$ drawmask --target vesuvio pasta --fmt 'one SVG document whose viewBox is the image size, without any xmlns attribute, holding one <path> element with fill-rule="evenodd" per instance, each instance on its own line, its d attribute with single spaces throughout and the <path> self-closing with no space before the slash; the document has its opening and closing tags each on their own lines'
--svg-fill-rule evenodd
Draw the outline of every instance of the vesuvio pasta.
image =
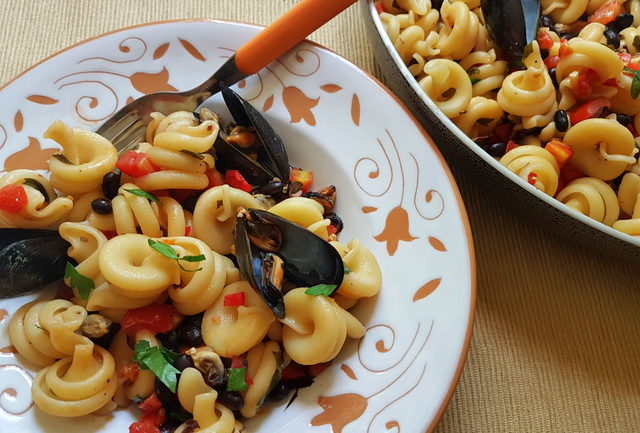
<svg viewBox="0 0 640 433">
<path fill-rule="evenodd" d="M 166 116 L 156 113 L 148 128 L 145 143 L 119 157 L 111 143 L 98 135 L 55 121 L 44 135 L 61 145 L 61 152 L 51 157 L 49 178 L 29 170 L 13 170 L 0 176 L 0 228 L 53 228 L 69 245 L 64 282 L 72 291 L 55 299 L 31 302 L 19 308 L 10 321 L 10 339 L 23 359 L 41 369 L 33 381 L 32 395 L 37 408 L 49 414 L 66 417 L 108 413 L 136 402 L 143 416 L 129 427 L 131 433 L 178 432 L 206 432 L 229 433 L 244 431 L 241 419 L 255 416 L 266 399 L 283 399 L 293 390 L 308 385 L 339 353 L 347 338 L 362 338 L 365 328 L 349 311 L 362 298 L 375 296 L 381 288 L 381 270 L 373 254 L 355 239 L 343 245 L 337 240 L 343 224 L 334 212 L 335 186 L 311 190 L 312 172 L 294 168 L 288 177 L 253 185 L 233 166 L 219 167 L 214 144 L 217 140 L 238 144 L 254 155 L 252 147 L 262 145 L 252 127 L 229 125 L 222 129 L 216 114 L 177 112 Z M 313 242 L 304 241 L 310 249 L 323 245 L 337 259 L 339 283 L 302 286 L 287 267 L 286 244 L 297 229 L 312 237 Z M 264 260 L 262 282 L 269 282 L 266 288 L 254 282 L 240 255 L 253 253 L 258 247 Z M 300 249 L 295 253 L 304 259 L 306 252 Z M 321 270 L 320 262 L 307 264 Z"/>
<path fill-rule="evenodd" d="M 381 0 L 376 3 L 381 21 L 396 50 L 425 93 L 460 130 L 511 171 L 538 189 L 593 219 L 633 236 L 640 236 L 639 213 L 634 210 L 637 199 L 640 170 L 637 160 L 640 125 L 640 0 L 541 0 L 537 38 L 524 51 L 521 62 L 505 54 L 489 35 L 479 0 Z"/>
</svg>

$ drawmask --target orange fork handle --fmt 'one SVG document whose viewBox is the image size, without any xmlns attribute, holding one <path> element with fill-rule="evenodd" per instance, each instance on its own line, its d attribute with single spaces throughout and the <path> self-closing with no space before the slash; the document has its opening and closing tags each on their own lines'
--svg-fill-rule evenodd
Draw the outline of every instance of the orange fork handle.
<svg viewBox="0 0 640 433">
<path fill-rule="evenodd" d="M 297 44 L 314 31 L 337 15 L 358 0 L 302 0 L 287 12 L 238 49 L 235 55 L 235 63 L 238 70 L 248 76 L 256 73 Z"/>
</svg>

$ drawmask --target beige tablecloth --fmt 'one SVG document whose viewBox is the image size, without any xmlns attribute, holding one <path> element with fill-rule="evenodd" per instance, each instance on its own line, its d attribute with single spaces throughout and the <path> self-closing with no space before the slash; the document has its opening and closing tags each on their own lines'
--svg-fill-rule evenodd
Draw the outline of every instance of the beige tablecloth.
<svg viewBox="0 0 640 433">
<path fill-rule="evenodd" d="M 640 273 L 637 265 L 612 261 L 598 254 L 597 245 L 587 251 L 555 236 L 534 222 L 520 220 L 507 209 L 492 204 L 481 191 L 482 180 L 455 173 L 467 207 L 476 247 L 478 278 L 477 310 L 473 337 L 466 365 L 457 389 L 436 431 L 440 433 L 467 432 L 639 432 L 640 427 Z M 5 82 L 39 60 L 71 44 L 108 31 L 144 22 L 181 18 L 214 18 L 238 20 L 266 25 L 294 4 L 295 0 L 48 0 L 0 0 L 0 44 L 3 53 L 0 68 L 0 82 Z M 310 37 L 330 48 L 377 77 L 381 78 L 363 28 L 358 7 L 352 7 Z"/>
</svg>

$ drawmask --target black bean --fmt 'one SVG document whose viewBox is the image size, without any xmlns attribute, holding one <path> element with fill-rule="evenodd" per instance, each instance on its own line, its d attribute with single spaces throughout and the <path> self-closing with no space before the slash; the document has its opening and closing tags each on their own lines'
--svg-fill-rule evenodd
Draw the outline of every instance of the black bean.
<svg viewBox="0 0 640 433">
<path fill-rule="evenodd" d="M 158 427 L 159 433 L 174 433 L 177 428 L 182 424 L 182 422 L 178 420 L 170 420 L 172 419 L 168 420 L 163 423 Z"/>
<path fill-rule="evenodd" d="M 203 192 L 196 192 L 185 199 L 182 204 L 183 209 L 184 209 L 192 213 L 194 212 L 195 206 L 198 199 L 202 193 Z"/>
<path fill-rule="evenodd" d="M 113 199 L 118 193 L 118 189 L 120 188 L 121 174 L 119 171 L 113 171 L 104 175 L 101 187 L 104 196 L 108 199 Z"/>
<path fill-rule="evenodd" d="M 620 45 L 620 41 L 618 32 L 617 32 L 613 29 L 609 27 L 608 26 L 604 33 L 605 38 L 606 36 L 607 44 L 612 46 L 617 49 Z"/>
<path fill-rule="evenodd" d="M 554 25 L 553 19 L 550 16 L 546 15 L 541 15 L 539 21 L 541 27 L 547 27 L 551 29 Z"/>
<path fill-rule="evenodd" d="M 105 198 L 95 198 L 91 203 L 91 207 L 93 211 L 99 214 L 103 215 L 107 215 L 111 214 L 113 210 L 112 205 L 110 200 Z"/>
<path fill-rule="evenodd" d="M 556 76 L 556 69 L 557 68 L 553 67 L 548 70 L 548 72 L 550 77 L 552 81 L 552 83 L 557 89 L 558 85 L 558 84 Z"/>
<path fill-rule="evenodd" d="M 177 330 L 171 330 L 166 333 L 157 334 L 158 338 L 164 347 L 175 352 L 178 352 L 180 348 L 180 343 Z"/>
<path fill-rule="evenodd" d="M 187 325 L 180 327 L 178 332 L 179 342 L 183 345 L 194 347 L 197 347 L 203 345 L 202 332 L 201 334 L 200 326 L 196 325 Z"/>
<path fill-rule="evenodd" d="M 567 131 L 567 130 L 569 126 L 569 119 L 566 111 L 564 110 L 558 110 L 554 115 L 554 120 L 555 126 L 558 131 L 563 132 Z"/>
<path fill-rule="evenodd" d="M 548 57 L 549 53 L 550 52 L 546 49 L 540 49 L 540 54 L 542 58 L 544 58 Z"/>
<path fill-rule="evenodd" d="M 293 388 L 292 388 L 285 383 L 279 381 L 271 391 L 269 394 L 269 399 L 276 401 L 282 400 L 287 397 L 287 395 L 291 392 Z"/>
<path fill-rule="evenodd" d="M 184 354 L 180 354 L 174 361 L 172 365 L 177 369 L 182 372 L 185 368 L 194 367 L 194 363 L 193 360 L 190 355 Z"/>
<path fill-rule="evenodd" d="M 487 153 L 494 157 L 500 157 L 504 155 L 506 151 L 506 143 L 502 142 L 498 142 L 490 145 L 486 148 Z"/>
<path fill-rule="evenodd" d="M 166 412 L 172 412 L 179 411 L 181 407 L 180 403 L 176 394 L 171 391 L 163 382 L 156 378 L 155 381 L 155 391 L 157 396 Z"/>
<path fill-rule="evenodd" d="M 626 126 L 630 124 L 631 122 L 631 118 L 629 115 L 623 114 L 616 114 L 616 120 L 621 124 L 624 126 Z"/>
<path fill-rule="evenodd" d="M 440 10 L 440 9 L 442 6 L 443 0 L 432 0 L 431 3 L 433 9 Z"/>
<path fill-rule="evenodd" d="M 219 392 L 217 400 L 218 401 L 228 408 L 232 410 L 239 410 L 243 408 L 244 402 L 242 395 L 235 391 L 228 391 L 224 390 Z"/>
<path fill-rule="evenodd" d="M 634 19 L 633 15 L 628 13 L 624 13 L 617 16 L 615 20 L 608 25 L 618 33 L 626 28 L 630 27 L 633 23 Z"/>
</svg>

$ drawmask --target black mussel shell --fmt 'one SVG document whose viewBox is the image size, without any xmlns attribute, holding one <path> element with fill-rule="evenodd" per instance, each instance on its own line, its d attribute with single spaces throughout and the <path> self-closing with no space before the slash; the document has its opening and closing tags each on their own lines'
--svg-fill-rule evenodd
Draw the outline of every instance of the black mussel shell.
<svg viewBox="0 0 640 433">
<path fill-rule="evenodd" d="M 269 278 L 264 278 L 265 269 L 264 262 L 272 252 L 280 257 L 284 263 L 284 278 L 297 286 L 308 287 L 323 284 L 340 286 L 344 276 L 344 265 L 340 256 L 334 247 L 305 228 L 269 212 L 250 208 L 239 216 L 236 226 L 235 247 L 240 270 L 243 276 L 262 296 L 278 317 L 284 317 L 284 306 L 279 299 L 283 296 L 278 288 L 269 284 L 263 284 L 263 280 L 269 282 Z M 263 244 L 273 246 L 269 251 L 261 250 L 250 239 L 262 237 L 278 240 L 270 243 L 266 238 Z"/>
<path fill-rule="evenodd" d="M 59 236 L 58 232 L 54 230 L 28 229 L 0 228 L 0 298 L 16 297 L 39 289 L 64 276 L 66 263 L 69 259 L 66 251 L 71 245 Z"/>
<path fill-rule="evenodd" d="M 540 13 L 540 0 L 481 0 L 481 7 L 486 26 L 492 39 L 501 49 L 505 55 L 514 60 L 520 60 L 523 56 L 526 46 L 536 38 Z"/>
<path fill-rule="evenodd" d="M 276 177 L 284 181 L 288 181 L 289 177 L 289 166 L 288 157 L 282 140 L 258 110 L 228 87 L 221 82 L 221 92 L 226 105 L 234 119 L 236 124 L 253 129 L 261 140 L 262 144 L 258 150 L 258 162 L 272 174 L 272 178 Z"/>
<path fill-rule="evenodd" d="M 261 164 L 244 153 L 231 144 L 227 142 L 219 135 L 214 142 L 215 153 L 217 161 L 216 165 L 218 169 L 224 171 L 228 169 L 237 169 L 250 184 L 255 185 L 264 185 L 273 180 L 274 174 L 261 165 Z"/>
</svg>

